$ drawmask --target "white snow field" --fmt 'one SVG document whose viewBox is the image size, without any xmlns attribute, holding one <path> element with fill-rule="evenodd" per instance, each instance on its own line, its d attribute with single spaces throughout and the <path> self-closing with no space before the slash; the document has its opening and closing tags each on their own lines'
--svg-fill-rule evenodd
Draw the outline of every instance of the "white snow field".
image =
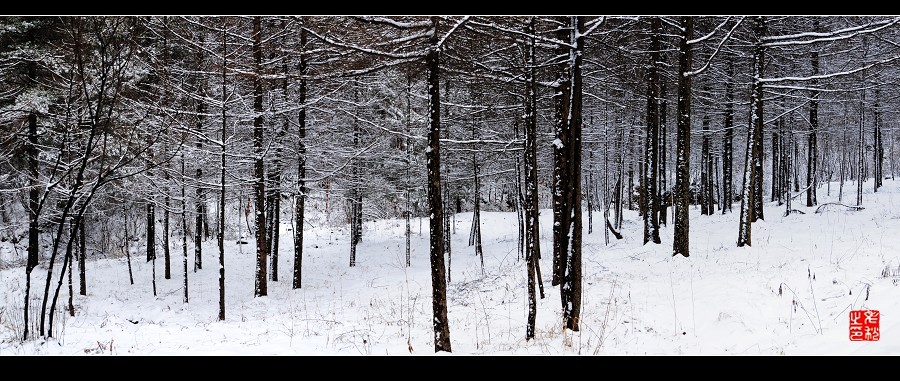
<svg viewBox="0 0 900 381">
<path fill-rule="evenodd" d="M 468 242 L 471 213 L 456 214 L 456 231 L 452 238 L 448 300 L 452 352 L 447 355 L 900 355 L 900 183 L 888 179 L 876 194 L 866 182 L 862 210 L 852 211 L 837 205 L 827 206 L 821 214 L 805 206 L 805 195 L 795 199 L 792 207 L 806 213 L 784 216 L 784 206 L 766 203 L 765 220 L 753 224 L 752 247 L 736 248 L 739 203 L 734 204 L 734 214 L 702 216 L 696 206 L 691 209 L 689 258 L 671 256 L 672 224 L 661 228 L 662 245 L 641 245 L 642 224 L 636 212 L 627 210 L 622 231 L 626 238 L 605 245 L 601 213 L 594 212 L 594 233 L 587 234 L 587 212 L 584 217 L 582 330 L 569 333 L 561 329 L 559 290 L 550 285 L 552 213 L 541 211 L 541 268 L 546 297 L 538 301 L 537 338 L 525 341 L 526 300 L 524 261 L 517 258 L 517 221 L 515 213 L 483 213 L 484 271 Z M 379 355 L 434 355 L 428 245 L 428 220 L 412 220 L 412 267 L 404 266 L 405 225 L 402 220 L 366 221 L 355 268 L 349 267 L 349 241 L 346 226 L 307 226 L 302 289 L 291 289 L 292 251 L 291 223 L 283 223 L 280 245 L 279 282 L 268 282 L 268 297 L 254 297 L 254 242 L 239 247 L 234 240 L 226 241 L 226 320 L 218 321 L 218 250 L 214 239 L 204 242 L 203 269 L 189 272 L 190 303 L 183 303 L 181 236 L 172 236 L 172 279 L 163 279 L 162 256 L 156 261 L 158 296 L 152 296 L 152 267 L 136 247 L 132 258 L 135 284 L 130 286 L 125 257 L 96 258 L 87 262 L 87 296 L 77 295 L 78 277 L 75 273 L 75 317 L 63 312 L 68 295 L 66 282 L 59 299 L 52 337 L 21 341 L 25 282 L 22 253 L 3 243 L 0 304 L 0 355 Z M 849 341 L 849 311 L 872 308 L 881 312 L 881 340 L 865 342 Z M 33 271 L 31 292 L 32 326 L 36 328 L 47 270 L 45 260 Z M 824 186 L 819 188 L 819 203 L 837 201 L 837 183 L 832 183 L 829 197 Z M 844 185 L 844 204 L 855 204 L 855 183 Z M 193 269 L 193 245 L 189 245 L 189 267 Z"/>
</svg>

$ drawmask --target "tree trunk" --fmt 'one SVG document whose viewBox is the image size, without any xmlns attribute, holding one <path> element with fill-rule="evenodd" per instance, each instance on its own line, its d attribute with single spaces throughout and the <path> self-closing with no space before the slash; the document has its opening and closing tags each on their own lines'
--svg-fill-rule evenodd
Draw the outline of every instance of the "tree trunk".
<svg viewBox="0 0 900 381">
<path fill-rule="evenodd" d="M 31 277 L 31 273 L 37 265 L 39 261 L 39 235 L 40 231 L 38 219 L 40 214 L 40 199 L 38 161 L 38 157 L 39 153 L 37 145 L 37 116 L 35 112 L 31 112 L 28 116 L 28 143 L 26 147 L 29 163 L 29 199 L 28 210 L 29 218 L 28 241 L 26 272 L 26 284 L 24 304 L 24 327 L 23 340 L 27 340 L 29 333 L 29 313 Z"/>
<path fill-rule="evenodd" d="M 181 215 L 182 238 L 183 240 L 182 246 L 183 266 L 183 303 L 189 303 L 188 272 L 188 233 L 187 224 L 188 226 L 187 212 L 186 191 L 185 186 L 186 182 L 185 173 L 185 166 L 184 151 L 181 151 Z"/>
<path fill-rule="evenodd" d="M 558 32 L 560 40 L 568 41 L 571 45 L 558 49 L 569 58 L 559 69 L 562 77 L 566 78 L 562 88 L 556 91 L 557 103 L 556 139 L 554 143 L 556 192 L 556 201 L 554 205 L 554 257 L 558 263 L 560 293 L 563 316 L 562 322 L 564 328 L 574 331 L 580 331 L 582 266 L 581 262 L 582 236 L 581 148 L 582 110 L 582 54 L 584 47 L 584 37 L 581 33 L 584 28 L 584 18 L 579 16 L 568 17 L 568 27 Z"/>
<path fill-rule="evenodd" d="M 528 320 L 526 326 L 526 340 L 535 338 L 537 308 L 536 307 L 535 280 L 540 284 L 540 299 L 544 298 L 543 286 L 540 277 L 540 247 L 539 208 L 537 172 L 537 126 L 536 103 L 537 95 L 535 73 L 535 39 L 531 36 L 528 40 L 528 64 L 525 81 L 526 91 L 525 102 L 524 135 L 524 207 L 525 229 L 525 257 L 527 277 L 528 299 Z M 528 27 L 528 34 L 533 36 L 535 19 L 530 16 Z"/>
<path fill-rule="evenodd" d="M 220 191 L 218 217 L 218 223 L 219 227 L 218 232 L 219 265 L 219 306 L 218 321 L 225 321 L 225 264 L 224 259 L 225 211 L 226 189 L 225 185 L 226 175 L 226 157 L 225 132 L 227 120 L 226 116 L 227 104 L 226 99 L 227 93 L 226 89 L 227 79 L 226 73 L 227 67 L 227 19 L 223 19 L 222 32 L 222 46 L 223 50 L 222 55 L 223 60 L 222 69 L 222 122 L 220 136 L 221 145 L 220 148 Z"/>
<path fill-rule="evenodd" d="M 783 202 L 782 196 L 783 192 L 783 182 L 782 169 L 784 165 L 782 161 L 784 148 L 781 144 L 782 139 L 781 132 L 783 121 L 781 117 L 776 122 L 776 127 L 771 134 L 772 138 L 771 151 L 772 149 L 771 174 L 771 188 L 770 201 L 774 202 L 777 201 L 780 206 Z"/>
<path fill-rule="evenodd" d="M 659 109 L 658 105 L 659 93 L 659 85 L 658 64 L 661 59 L 660 54 L 660 38 L 662 27 L 661 18 L 652 16 L 651 21 L 650 50 L 650 63 L 648 67 L 647 114 L 647 132 L 645 164 L 646 177 L 644 181 L 647 211 L 648 215 L 645 219 L 645 229 L 644 244 L 651 241 L 658 244 L 662 243 L 659 236 L 659 213 L 660 205 L 657 187 L 658 175 L 660 170 L 659 161 Z"/>
<path fill-rule="evenodd" d="M 123 241 L 124 254 L 126 255 L 128 272 L 129 276 L 130 285 L 134 285 L 133 273 L 132 269 L 130 251 L 130 239 L 128 229 L 128 213 L 127 204 L 123 204 L 123 215 L 124 223 L 123 221 L 124 229 L 124 243 Z"/>
<path fill-rule="evenodd" d="M 267 262 L 268 246 L 266 240 L 265 200 L 265 168 L 264 161 L 265 149 L 264 145 L 263 108 L 262 70 L 261 65 L 262 57 L 260 15 L 253 18 L 253 51 L 255 66 L 255 71 L 253 76 L 254 96 L 254 111 L 256 115 L 254 119 L 253 141 L 255 157 L 254 174 L 254 182 L 256 245 L 256 270 L 255 297 L 267 296 Z"/>
<path fill-rule="evenodd" d="M 878 188 L 882 186 L 883 172 L 883 146 L 881 129 L 880 124 L 879 99 L 879 92 L 876 87 L 875 94 L 875 101 L 872 108 L 873 112 L 873 137 L 873 168 L 874 176 L 873 192 L 877 192 Z"/>
<path fill-rule="evenodd" d="M 751 232 L 751 224 L 758 218 L 762 219 L 762 215 L 756 216 L 761 211 L 756 209 L 756 205 L 761 205 L 761 191 L 757 192 L 761 187 L 762 176 L 756 171 L 761 171 L 761 167 L 756 164 L 762 162 L 756 158 L 761 155 L 763 115 L 763 93 L 761 80 L 764 68 L 764 48 L 762 44 L 762 39 L 765 35 L 765 19 L 761 16 L 755 18 L 757 39 L 754 56 L 751 97 L 751 118 L 748 130 L 748 136 L 742 196 L 737 246 L 752 245 Z"/>
<path fill-rule="evenodd" d="M 405 251 L 406 267 L 411 267 L 411 188 L 412 186 L 410 173 L 412 165 L 412 159 L 411 155 L 412 149 L 410 136 L 411 130 L 411 119 L 412 115 L 411 106 L 411 90 L 412 74 L 407 71 L 406 102 L 405 127 L 407 136 L 405 140 L 405 158 L 406 162 L 405 190 L 405 211 L 404 215 L 405 219 Z"/>
<path fill-rule="evenodd" d="M 733 192 L 733 138 L 734 134 L 733 119 L 734 112 L 733 107 L 733 92 L 731 83 L 733 76 L 733 67 L 730 60 L 727 69 L 727 77 L 725 85 L 725 112 L 723 124 L 724 133 L 722 153 L 723 151 L 722 166 L 722 188 L 723 206 L 722 213 L 732 212 Z"/>
<path fill-rule="evenodd" d="M 433 31 L 430 38 L 431 45 L 426 56 L 426 66 L 428 78 L 429 120 L 429 139 L 426 154 L 428 185 L 428 198 L 430 217 L 429 229 L 430 235 L 430 261 L 431 267 L 433 323 L 435 352 L 443 351 L 452 352 L 451 347 L 449 324 L 447 315 L 446 278 L 444 262 L 444 231 L 441 226 L 444 216 L 440 172 L 440 135 L 441 131 L 440 110 L 440 80 L 438 34 L 438 17 L 431 17 Z"/>
<path fill-rule="evenodd" d="M 86 296 L 86 238 L 85 229 L 86 222 L 82 222 L 80 226 L 79 233 L 79 237 L 80 241 L 79 246 L 80 251 L 79 260 L 79 267 L 80 281 L 79 294 L 85 296 Z"/>
<path fill-rule="evenodd" d="M 764 177 L 763 168 L 764 157 L 763 140 L 763 134 L 764 121 L 762 108 L 763 106 L 762 83 L 758 80 L 763 78 L 765 71 L 765 48 L 763 44 L 763 40 L 766 36 L 767 32 L 766 20 L 764 16 L 759 16 L 755 18 L 756 23 L 755 28 L 757 36 L 757 42 L 755 48 L 755 74 L 753 83 L 758 96 L 757 112 L 756 121 L 754 125 L 754 137 L 753 156 L 755 169 L 754 174 L 755 179 L 753 184 L 755 195 L 753 201 L 754 212 L 750 222 L 754 222 L 759 219 L 764 219 L 763 200 L 763 181 Z"/>
<path fill-rule="evenodd" d="M 673 256 L 680 255 L 689 257 L 689 217 L 690 195 L 690 140 L 691 118 L 691 78 L 688 74 L 692 69 L 692 49 L 688 42 L 693 38 L 694 17 L 681 17 L 682 32 L 679 45 L 678 98 L 676 152 L 676 180 L 673 194 L 674 200 L 674 223 Z"/>
<path fill-rule="evenodd" d="M 659 212 L 659 223 L 662 225 L 667 225 L 668 215 L 668 208 L 671 204 L 667 183 L 668 172 L 667 171 L 667 110 L 666 87 L 666 81 L 660 81 L 659 102 L 659 109 L 658 113 L 659 119 L 659 181 L 658 198 L 660 203 Z"/>
<path fill-rule="evenodd" d="M 702 134 L 701 157 L 701 170 L 700 203 L 702 215 L 711 215 L 714 213 L 713 206 L 710 202 L 711 198 L 710 196 L 712 191 L 710 187 L 711 181 L 710 182 L 711 174 L 709 170 L 711 158 L 710 156 L 709 131 L 709 116 L 707 112 L 702 119 Z M 708 93 L 708 88 L 704 88 L 704 93 Z"/>
<path fill-rule="evenodd" d="M 153 295 L 156 296 L 157 294 L 155 272 L 156 246 L 155 231 L 155 207 L 152 200 L 147 205 L 146 242 L 147 262 L 152 262 L 152 285 Z"/>
<path fill-rule="evenodd" d="M 197 180 L 195 204 L 195 221 L 194 244 L 194 271 L 202 269 L 202 247 L 204 222 L 206 219 L 206 207 L 205 191 L 202 185 L 202 177 L 203 171 L 201 162 L 196 167 L 195 182 Z M 205 110 L 205 106 L 202 99 L 197 101 L 197 117 L 196 126 L 197 134 L 202 136 Z M 198 152 L 202 152 L 202 139 L 197 139 L 196 146 Z"/>
<path fill-rule="evenodd" d="M 301 50 L 299 59 L 300 63 L 299 69 L 300 75 L 298 82 L 298 97 L 297 102 L 300 106 L 298 113 L 298 132 L 297 136 L 298 146 L 297 181 L 297 189 L 294 198 L 295 209 L 294 214 L 294 261 L 292 285 L 292 289 L 298 289 L 302 287 L 302 268 L 305 209 L 305 201 L 307 194 L 307 190 L 305 186 L 306 162 L 306 149 L 305 142 L 306 136 L 307 78 L 308 66 L 305 53 L 307 34 L 306 29 L 301 26 L 300 35 Z"/>
<path fill-rule="evenodd" d="M 170 254 L 170 242 L 169 238 L 170 232 L 170 198 L 167 187 L 165 191 L 166 192 L 164 200 L 163 225 L 163 243 L 164 265 L 164 279 L 171 279 L 171 272 L 170 268 L 171 264 Z"/>
</svg>

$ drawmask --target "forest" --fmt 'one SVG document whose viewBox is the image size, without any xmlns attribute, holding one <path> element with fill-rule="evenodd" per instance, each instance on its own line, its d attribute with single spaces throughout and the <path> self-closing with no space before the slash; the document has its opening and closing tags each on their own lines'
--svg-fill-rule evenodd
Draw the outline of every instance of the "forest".
<svg viewBox="0 0 900 381">
<path fill-rule="evenodd" d="M 208 322 L 233 320 L 238 312 L 225 301 L 235 287 L 267 299 L 274 284 L 298 291 L 310 287 L 310 264 L 311 228 L 339 232 L 341 263 L 352 270 L 371 254 L 378 221 L 395 221 L 391 244 L 408 268 L 418 254 L 428 275 L 421 279 L 429 334 L 416 350 L 453 353 L 451 330 L 455 273 L 449 269 L 471 251 L 483 277 L 501 240 L 493 231 L 508 231 L 521 284 L 515 284 L 524 311 L 520 326 L 508 328 L 525 342 L 541 339 L 541 318 L 571 338 L 582 330 L 586 262 L 602 247 L 649 248 L 661 260 L 684 260 L 708 253 L 694 241 L 712 225 L 729 250 L 751 250 L 767 244 L 774 218 L 814 218 L 828 210 L 852 214 L 872 212 L 874 197 L 894 188 L 894 138 L 900 96 L 900 17 L 871 16 L 3 16 L 0 21 L 0 267 L 16 295 L 0 313 L 4 346 L 60 340 L 61 325 L 83 313 L 92 293 L 92 261 L 114 259 L 130 285 L 146 281 L 153 300 L 175 286 L 178 301 L 188 306 L 200 297 L 218 307 Z M 218 280 L 210 292 L 195 295 L 191 278 L 203 272 Z M 884 278 L 900 279 L 900 264 L 884 258 L 876 265 Z M 225 266 L 237 249 L 251 255 L 248 266 Z M 226 282 L 226 277 L 252 277 L 252 284 Z"/>
</svg>

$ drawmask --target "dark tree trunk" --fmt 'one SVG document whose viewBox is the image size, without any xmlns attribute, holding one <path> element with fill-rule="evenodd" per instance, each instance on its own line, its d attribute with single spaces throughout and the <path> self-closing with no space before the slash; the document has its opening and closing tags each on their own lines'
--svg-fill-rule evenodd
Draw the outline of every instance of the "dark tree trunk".
<svg viewBox="0 0 900 381">
<path fill-rule="evenodd" d="M 426 67 L 428 75 L 429 123 L 429 145 L 426 151 L 428 186 L 428 198 L 430 217 L 429 229 L 430 235 L 430 259 L 431 267 L 433 323 L 435 352 L 443 351 L 451 352 L 451 346 L 449 324 L 447 315 L 446 278 L 444 262 L 444 231 L 440 225 L 444 219 L 440 172 L 440 136 L 441 130 L 440 111 L 440 80 L 438 34 L 438 17 L 432 17 L 432 34 L 430 38 L 431 45 L 426 56 Z"/>
<path fill-rule="evenodd" d="M 754 132 L 753 148 L 754 176 L 753 188 L 754 194 L 753 202 L 752 206 L 754 211 L 751 217 L 751 222 L 755 222 L 759 219 L 764 219 L 763 200 L 763 181 L 764 177 L 763 168 L 764 157 L 763 142 L 763 130 L 764 126 L 763 107 L 763 96 L 761 80 L 765 74 L 765 49 L 763 41 L 767 33 L 766 19 L 762 15 L 755 18 L 756 23 L 755 28 L 757 39 L 754 56 L 754 76 L 753 84 L 757 97 L 755 123 L 753 124 Z"/>
<path fill-rule="evenodd" d="M 188 272 L 188 228 L 186 192 L 185 186 L 186 182 L 185 173 L 185 167 L 184 151 L 181 152 L 181 214 L 182 237 L 183 241 L 182 245 L 183 267 L 183 303 L 189 303 Z"/>
<path fill-rule="evenodd" d="M 709 169 L 711 161 L 709 135 L 709 116 L 707 112 L 703 117 L 701 122 L 702 128 L 701 159 L 701 163 L 700 206 L 702 215 L 710 215 L 714 214 L 714 208 L 710 201 L 712 190 L 710 186 L 711 171 Z M 708 88 L 705 88 L 704 94 L 708 92 Z"/>
<path fill-rule="evenodd" d="M 659 109 L 658 113 L 659 119 L 659 180 L 658 199 L 660 203 L 659 212 L 659 223 L 664 226 L 667 225 L 668 215 L 668 208 L 671 204 L 670 199 L 670 195 L 668 191 L 667 180 L 668 175 L 667 170 L 667 110 L 666 87 L 666 81 L 660 81 L 659 102 Z"/>
<path fill-rule="evenodd" d="M 202 257 L 203 225 L 205 217 L 206 209 L 204 188 L 198 184 L 196 189 L 195 210 L 194 255 L 194 272 L 202 268 Z M 203 133 L 203 114 L 205 111 L 203 102 L 198 100 L 197 111 L 197 123 L 196 127 L 198 135 Z M 201 182 L 202 176 L 202 165 L 197 165 L 196 172 L 196 181 Z M 196 144 L 198 152 L 202 152 L 202 140 L 199 138 Z"/>
<path fill-rule="evenodd" d="M 294 256 L 293 279 L 292 286 L 294 290 L 302 287 L 303 234 L 304 228 L 306 189 L 305 185 L 306 165 L 306 148 L 305 143 L 306 133 L 307 71 L 306 50 L 306 30 L 301 27 L 300 34 L 301 51 L 299 59 L 300 63 L 299 69 L 300 75 L 298 82 L 298 102 L 300 106 L 298 113 L 298 133 L 297 137 L 298 143 L 297 192 L 294 197 L 295 204 L 294 217 L 295 224 L 294 229 Z"/>
<path fill-rule="evenodd" d="M 79 245 L 80 252 L 79 259 L 79 267 L 80 281 L 79 294 L 86 297 L 86 250 L 86 231 L 85 225 L 87 224 L 83 221 L 80 226 L 79 233 L 79 238 L 80 242 Z"/>
<path fill-rule="evenodd" d="M 73 282 L 73 277 L 71 269 L 68 272 L 68 294 L 67 309 L 70 315 L 70 316 L 74 316 L 74 305 L 73 301 L 74 297 Z M 73 226 L 72 225 L 70 234 L 76 242 L 78 242 L 78 232 L 77 227 Z M 80 251 L 76 244 L 75 251 Z"/>
<path fill-rule="evenodd" d="M 146 260 L 149 262 L 156 259 L 155 240 L 155 209 L 152 201 L 146 205 Z"/>
<path fill-rule="evenodd" d="M 225 254 L 224 247 L 225 225 L 225 211 L 226 189 L 225 185 L 226 175 L 226 156 L 225 133 L 227 120 L 226 116 L 227 104 L 226 99 L 227 93 L 226 89 L 227 79 L 226 73 L 228 61 L 227 60 L 227 19 L 223 19 L 222 32 L 222 46 L 223 50 L 222 55 L 223 60 L 222 69 L 222 103 L 221 118 L 222 122 L 220 134 L 220 185 L 218 227 L 219 271 L 219 306 L 218 321 L 225 321 L 225 264 L 224 260 Z"/>
<path fill-rule="evenodd" d="M 29 310 L 31 278 L 31 273 L 38 263 L 39 259 L 39 226 L 38 221 L 40 209 L 40 196 L 38 175 L 37 120 L 36 113 L 30 112 L 28 118 L 28 138 L 27 151 L 29 162 L 29 219 L 28 242 L 26 273 L 26 284 L 24 304 L 24 327 L 23 340 L 27 340 L 29 333 Z"/>
<path fill-rule="evenodd" d="M 475 254 L 480 257 L 482 274 L 484 276 L 484 267 L 480 216 L 481 192 L 479 178 L 479 167 L 476 156 L 473 152 L 472 160 L 474 177 L 473 182 L 474 191 L 473 198 L 473 220 L 469 244 L 470 246 L 474 244 L 475 248 Z M 472 139 L 477 140 L 476 125 L 475 120 L 473 116 L 472 131 Z"/>
<path fill-rule="evenodd" d="M 772 138 L 771 151 L 772 149 L 771 176 L 771 190 L 770 201 L 774 202 L 777 201 L 780 206 L 783 202 L 782 196 L 783 190 L 783 178 L 781 168 L 782 170 L 784 164 L 782 163 L 784 147 L 780 144 L 782 139 L 781 132 L 782 122 L 782 118 L 779 118 L 776 122 L 776 127 L 771 134 Z"/>
<path fill-rule="evenodd" d="M 406 266 L 411 268 L 411 192 L 410 190 L 412 186 L 410 173 L 412 165 L 411 151 L 412 151 L 410 135 L 411 131 L 411 119 L 412 115 L 411 106 L 411 87 L 412 77 L 411 73 L 407 73 L 406 101 L 407 105 L 406 112 L 406 120 L 405 127 L 407 136 L 405 140 L 405 154 L 406 164 L 405 201 L 406 203 L 404 216 L 405 218 L 405 252 Z"/>
<path fill-rule="evenodd" d="M 197 183 L 195 191 L 195 220 L 194 243 L 194 265 L 193 272 L 202 269 L 202 242 L 204 239 L 204 225 L 207 218 L 206 216 L 207 210 L 205 190 L 202 185 L 203 165 L 198 162 L 196 166 L 195 179 Z M 198 99 L 196 107 L 197 111 L 196 130 L 198 135 L 202 136 L 204 128 L 204 116 L 206 112 L 205 105 L 202 99 Z M 203 54 L 202 52 L 197 52 L 197 69 L 200 71 Z M 198 152 L 202 152 L 202 148 L 203 144 L 202 139 L 197 139 L 196 146 Z M 205 81 L 199 80 L 197 81 L 202 85 Z M 206 234 L 208 237 L 208 227 Z M 204 40 L 201 39 L 201 45 Z"/>
<path fill-rule="evenodd" d="M 123 250 L 127 260 L 127 265 L 129 277 L 130 285 L 134 285 L 134 283 L 130 252 L 130 238 L 128 228 L 129 228 L 128 221 L 128 213 L 127 204 L 123 204 L 123 217 L 124 233 Z"/>
<path fill-rule="evenodd" d="M 537 158 L 537 133 L 535 59 L 535 43 L 534 38 L 528 38 L 528 65 L 525 83 L 526 87 L 524 129 L 524 202 L 525 236 L 525 256 L 527 273 L 528 301 L 528 320 L 526 326 L 526 340 L 533 339 L 535 335 L 537 310 L 536 305 L 535 284 L 536 280 L 540 287 L 540 298 L 544 299 L 543 285 L 540 278 L 540 249 L 539 212 Z M 528 29 L 529 35 L 534 33 L 534 16 L 529 19 Z"/>
<path fill-rule="evenodd" d="M 857 185 L 857 194 L 856 201 L 857 205 L 862 205 L 863 184 L 866 178 L 867 171 L 866 170 L 865 154 L 866 142 L 865 138 L 866 108 L 866 97 L 867 93 L 865 88 L 860 90 L 861 95 L 859 99 L 859 119 L 858 140 L 856 173 Z M 867 50 L 867 39 L 863 37 L 863 59 L 865 62 Z M 862 70 L 860 81 L 864 83 L 866 76 L 866 70 Z"/>
<path fill-rule="evenodd" d="M 691 118 L 691 78 L 688 74 L 692 69 L 692 49 L 688 42 L 693 38 L 694 17 L 681 17 L 682 32 L 679 44 L 678 97 L 676 149 L 676 180 L 673 193 L 674 201 L 674 222 L 673 255 L 689 256 L 689 217 L 690 195 L 690 140 Z"/>
<path fill-rule="evenodd" d="M 722 164 L 722 192 L 723 204 L 722 213 L 732 212 L 733 194 L 733 143 L 734 132 L 733 119 L 734 114 L 733 105 L 733 92 L 731 83 L 733 76 L 733 67 L 730 60 L 727 67 L 727 78 L 725 84 L 725 112 L 723 124 L 724 133 L 722 153 L 723 153 Z"/>
<path fill-rule="evenodd" d="M 872 108 L 873 112 L 873 181 L 873 192 L 877 192 L 878 188 L 882 186 L 883 172 L 883 146 L 881 129 L 880 124 L 879 99 L 879 93 L 876 87 L 875 94 L 875 101 Z"/>
<path fill-rule="evenodd" d="M 761 215 L 757 216 L 761 211 L 756 208 L 757 203 L 761 206 L 761 191 L 757 192 L 761 187 L 762 177 L 757 171 L 761 171 L 761 166 L 755 165 L 762 162 L 756 158 L 761 155 L 763 115 L 763 95 L 761 79 L 764 71 L 764 48 L 762 44 L 762 39 L 765 35 L 765 19 L 761 16 L 755 18 L 755 28 L 757 36 L 757 41 L 754 50 L 753 75 L 751 94 L 751 118 L 748 133 L 744 177 L 742 189 L 741 206 L 737 246 L 752 245 L 751 232 L 751 224 L 758 218 L 762 219 Z"/>
<path fill-rule="evenodd" d="M 171 279 L 171 272 L 170 268 L 171 264 L 170 254 L 170 242 L 169 238 L 170 232 L 170 212 L 169 210 L 171 201 L 168 193 L 168 189 L 166 189 L 166 194 L 164 200 L 163 225 L 163 243 L 164 265 L 164 279 Z"/>
<path fill-rule="evenodd" d="M 658 175 L 660 170 L 658 149 L 659 145 L 659 83 L 658 66 L 660 59 L 660 39 L 662 24 L 659 17 L 652 17 L 651 22 L 650 49 L 650 62 L 648 68 L 647 113 L 647 132 L 645 166 L 646 177 L 644 181 L 646 200 L 647 215 L 645 219 L 645 230 L 644 243 L 651 242 L 660 244 L 659 229 L 659 213 L 660 205 L 657 187 Z"/>
<path fill-rule="evenodd" d="M 784 158 L 785 185 L 784 189 L 785 197 L 784 195 L 785 203 L 785 212 L 784 216 L 789 216 L 791 213 L 791 194 L 790 190 L 791 186 L 791 178 L 790 174 L 794 167 L 794 160 L 797 156 L 796 154 L 792 156 L 788 155 Z M 794 152 L 796 152 L 796 145 L 794 142 L 794 138 L 791 128 L 790 122 L 788 125 L 788 130 L 783 136 L 782 147 L 794 146 Z M 786 153 L 790 153 L 786 149 Z"/>
<path fill-rule="evenodd" d="M 254 96 L 254 111 L 256 115 L 254 122 L 253 138 L 255 158 L 254 173 L 255 222 L 256 238 L 256 271 L 255 296 L 267 296 L 267 262 L 268 246 L 266 240 L 265 200 L 265 170 L 264 159 L 265 149 L 264 145 L 263 108 L 262 70 L 261 66 L 262 58 L 260 15 L 253 18 L 253 51 L 255 66 L 255 71 L 253 76 Z"/>
<path fill-rule="evenodd" d="M 569 42 L 569 47 L 560 47 L 568 59 L 559 69 L 562 77 L 567 78 L 564 84 L 566 90 L 560 89 L 555 93 L 558 98 L 562 94 L 564 99 L 557 99 L 558 109 L 567 111 L 556 115 L 561 119 L 556 121 L 556 140 L 554 144 L 555 179 L 557 184 L 555 188 L 556 201 L 554 205 L 554 256 L 558 264 L 561 303 L 563 314 L 562 318 L 563 328 L 578 332 L 580 328 L 582 266 L 581 262 L 582 230 L 581 148 L 582 110 L 582 54 L 584 47 L 584 37 L 581 33 L 584 27 L 584 18 L 579 16 L 567 17 L 567 28 L 560 30 L 560 40 Z"/>
<path fill-rule="evenodd" d="M 147 262 L 152 262 L 152 285 L 153 295 L 156 296 L 157 294 L 155 272 L 156 246 L 155 231 L 155 207 L 151 199 L 151 202 L 147 204 L 146 215 L 147 219 L 146 228 L 146 244 Z"/>
</svg>

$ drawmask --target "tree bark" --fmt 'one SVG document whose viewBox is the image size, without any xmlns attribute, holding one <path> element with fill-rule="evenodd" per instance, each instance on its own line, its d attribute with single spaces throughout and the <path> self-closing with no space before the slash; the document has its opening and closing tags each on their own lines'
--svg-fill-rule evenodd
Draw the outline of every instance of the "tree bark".
<svg viewBox="0 0 900 381">
<path fill-rule="evenodd" d="M 763 142 L 763 130 L 764 124 L 763 111 L 763 99 L 762 84 L 761 80 L 765 73 L 765 48 L 763 44 L 763 40 L 766 36 L 767 32 L 766 19 L 763 15 L 755 18 L 755 30 L 757 38 L 754 57 L 754 81 L 753 79 L 754 90 L 757 94 L 756 114 L 754 126 L 753 156 L 755 169 L 753 174 L 755 178 L 753 184 L 754 195 L 753 204 L 754 213 L 752 214 L 751 223 L 759 219 L 764 219 L 763 202 L 763 181 L 764 177 L 763 168 L 764 157 Z"/>
<path fill-rule="evenodd" d="M 308 192 L 305 185 L 306 167 L 306 149 L 305 142 L 306 138 L 307 82 L 308 67 L 306 49 L 307 31 L 301 24 L 300 35 L 300 42 L 301 46 L 298 87 L 298 102 L 300 106 L 298 113 L 298 132 L 297 136 L 298 144 L 297 185 L 297 192 L 294 197 L 295 208 L 294 213 L 294 261 L 292 285 L 292 289 L 298 289 L 302 287 L 302 269 L 305 208 L 305 200 Z"/>
<path fill-rule="evenodd" d="M 751 225 L 757 218 L 763 219 L 755 205 L 762 205 L 761 198 L 761 187 L 762 177 L 757 171 L 761 171 L 761 166 L 756 165 L 762 161 L 757 159 L 761 154 L 763 115 L 763 93 L 761 80 L 764 68 L 764 48 L 762 44 L 762 39 L 765 35 L 765 19 L 761 16 L 755 18 L 755 29 L 757 36 L 757 41 L 754 50 L 754 57 L 751 96 L 751 118 L 748 130 L 748 135 L 740 217 L 737 246 L 752 245 L 751 232 Z"/>
<path fill-rule="evenodd" d="M 674 200 L 674 223 L 673 256 L 680 255 L 688 257 L 690 252 L 689 247 L 689 217 L 690 195 L 690 140 L 691 118 L 691 78 L 687 73 L 691 71 L 692 61 L 692 49 L 688 42 L 693 38 L 694 18 L 685 16 L 681 18 L 682 33 L 680 37 L 679 50 L 678 100 L 676 150 L 676 180 L 673 194 Z"/>
<path fill-rule="evenodd" d="M 255 157 L 254 174 L 255 221 L 256 239 L 256 270 L 255 297 L 267 296 L 267 262 L 268 246 L 266 240 L 265 197 L 264 132 L 262 112 L 263 108 L 262 71 L 261 65 L 262 57 L 260 16 L 254 16 L 253 21 L 253 51 L 255 66 L 255 71 L 253 76 L 254 98 L 254 111 L 256 115 L 254 119 L 253 141 Z"/>
<path fill-rule="evenodd" d="M 428 78 L 429 124 L 428 146 L 426 150 L 426 154 L 428 185 L 428 198 L 430 217 L 429 227 L 432 292 L 433 325 L 435 352 L 445 351 L 452 352 L 451 347 L 449 324 L 447 313 L 446 286 L 446 278 L 444 262 L 444 230 L 441 225 L 444 218 L 440 172 L 440 135 L 441 131 L 440 108 L 440 64 L 438 40 L 439 17 L 431 17 L 432 29 L 432 34 L 430 38 L 430 47 L 426 56 L 426 66 Z"/>
<path fill-rule="evenodd" d="M 700 202 L 702 215 L 710 215 L 714 214 L 714 208 L 710 201 L 712 190 L 710 186 L 711 172 L 709 169 L 711 165 L 709 133 L 709 116 L 708 113 L 703 116 L 701 124 L 702 128 L 701 159 L 701 171 Z M 709 92 L 704 90 L 704 93 Z M 708 88 L 703 89 L 708 90 Z"/>
<path fill-rule="evenodd" d="M 648 67 L 647 112 L 647 131 L 645 163 L 646 177 L 644 181 L 646 200 L 647 215 L 645 219 L 645 229 L 644 244 L 651 241 L 657 244 L 661 243 L 659 232 L 659 213 L 660 205 L 657 187 L 658 175 L 660 170 L 658 149 L 659 145 L 659 82 L 658 67 L 660 59 L 660 39 L 662 24 L 659 17 L 651 17 L 650 47 L 650 62 Z"/>
<path fill-rule="evenodd" d="M 733 106 L 733 92 L 732 88 L 733 68 L 732 61 L 729 60 L 727 68 L 727 77 L 725 85 L 725 112 L 723 124 L 724 134 L 723 142 L 722 175 L 722 190 L 723 206 L 722 213 L 731 213 L 733 200 L 733 142 L 734 131 L 733 120 L 734 113 Z"/>
</svg>

